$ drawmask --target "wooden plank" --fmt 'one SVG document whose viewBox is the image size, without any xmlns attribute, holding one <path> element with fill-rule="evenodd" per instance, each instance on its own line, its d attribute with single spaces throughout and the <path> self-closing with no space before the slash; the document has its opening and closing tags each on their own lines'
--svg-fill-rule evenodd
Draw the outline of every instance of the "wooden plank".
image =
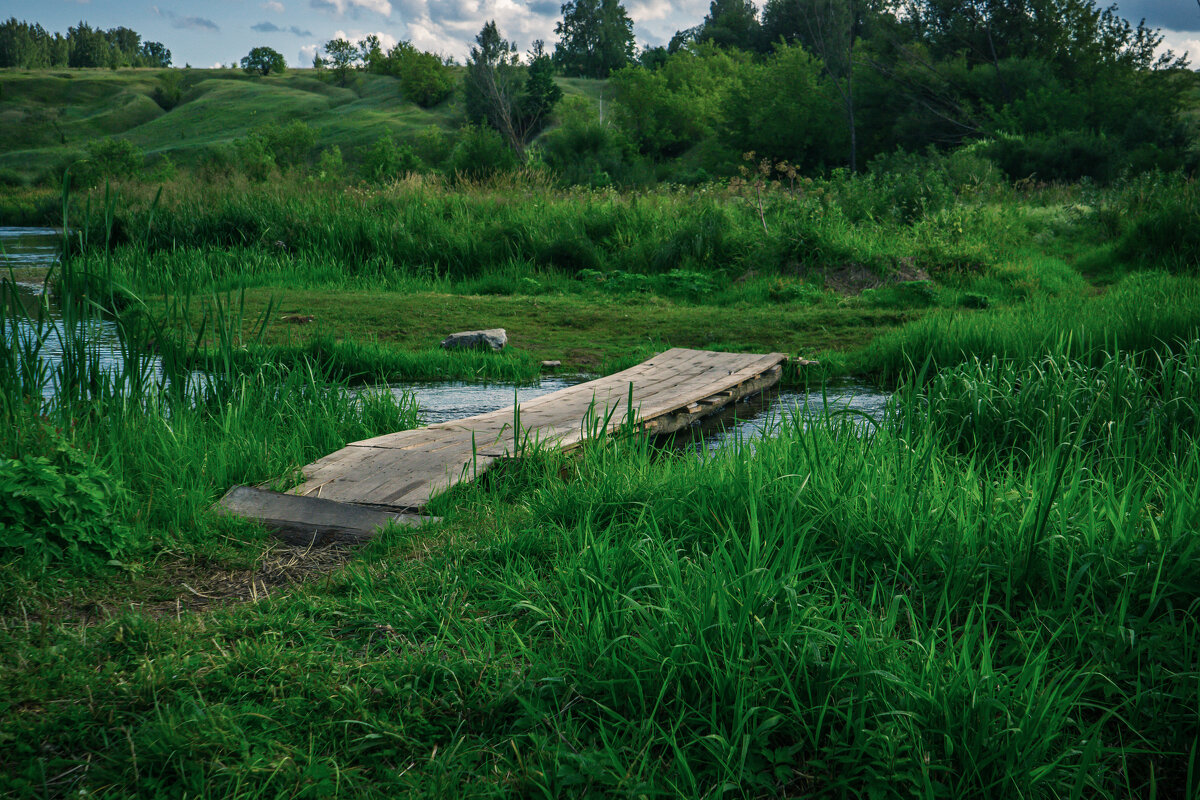
<svg viewBox="0 0 1200 800">
<path fill-rule="evenodd" d="M 435 495 L 462 481 L 471 481 L 501 458 L 516 456 L 524 443 L 568 449 L 581 443 L 588 436 L 609 434 L 628 422 L 631 402 L 637 423 L 662 434 L 677 430 L 748 394 L 757 392 L 779 380 L 784 354 L 732 354 L 674 348 L 622 372 L 532 399 L 520 405 L 520 432 L 513 428 L 518 416 L 513 406 L 483 414 L 359 441 L 317 460 L 304 469 L 306 481 L 291 492 L 303 500 L 386 509 L 421 508 Z"/>
<path fill-rule="evenodd" d="M 291 544 L 301 546 L 321 546 L 334 543 L 360 544 L 370 539 L 380 528 L 393 524 L 416 526 L 438 520 L 434 518 L 385 511 L 326 500 L 273 492 L 245 486 L 235 486 L 212 508 L 219 513 L 258 519 L 279 538 Z"/>
</svg>

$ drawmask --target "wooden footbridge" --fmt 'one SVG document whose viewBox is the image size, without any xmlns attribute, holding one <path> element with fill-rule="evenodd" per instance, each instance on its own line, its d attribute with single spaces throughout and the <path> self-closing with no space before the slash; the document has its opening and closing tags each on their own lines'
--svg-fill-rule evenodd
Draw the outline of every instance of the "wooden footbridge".
<svg viewBox="0 0 1200 800">
<path fill-rule="evenodd" d="M 427 519 L 419 514 L 435 494 L 480 475 L 499 460 L 516 457 L 533 445 L 570 449 L 590 437 L 607 435 L 629 424 L 659 435 L 674 432 L 745 397 L 761 392 L 779 381 L 786 354 L 736 354 L 674 348 L 635 367 L 494 412 L 385 435 L 353 443 L 303 468 L 305 482 L 283 494 L 258 488 L 235 487 L 217 505 L 224 512 L 258 519 L 289 541 L 310 544 L 331 540 L 364 540 L 386 523 L 419 524 Z"/>
</svg>

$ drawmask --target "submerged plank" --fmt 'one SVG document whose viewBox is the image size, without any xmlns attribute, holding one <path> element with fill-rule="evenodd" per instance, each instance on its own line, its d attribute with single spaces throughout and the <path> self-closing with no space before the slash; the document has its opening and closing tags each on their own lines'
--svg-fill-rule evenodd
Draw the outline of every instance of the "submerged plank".
<svg viewBox="0 0 1200 800">
<path fill-rule="evenodd" d="M 334 543 L 357 544 L 367 541 L 381 528 L 393 524 L 416 526 L 435 520 L 433 518 L 336 502 L 330 500 L 269 491 L 247 486 L 235 486 L 214 507 L 215 511 L 259 520 L 279 537 L 290 544 L 301 546 L 320 546 Z"/>
</svg>

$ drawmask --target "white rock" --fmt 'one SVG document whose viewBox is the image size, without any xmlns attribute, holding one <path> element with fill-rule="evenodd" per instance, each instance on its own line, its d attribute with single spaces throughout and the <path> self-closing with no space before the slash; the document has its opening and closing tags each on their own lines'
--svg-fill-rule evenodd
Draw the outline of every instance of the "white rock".
<svg viewBox="0 0 1200 800">
<path fill-rule="evenodd" d="M 488 347 L 494 351 L 502 350 L 507 342 L 507 335 L 505 329 L 488 329 L 453 333 L 441 342 L 441 348 L 446 349 L 468 349 Z"/>
</svg>

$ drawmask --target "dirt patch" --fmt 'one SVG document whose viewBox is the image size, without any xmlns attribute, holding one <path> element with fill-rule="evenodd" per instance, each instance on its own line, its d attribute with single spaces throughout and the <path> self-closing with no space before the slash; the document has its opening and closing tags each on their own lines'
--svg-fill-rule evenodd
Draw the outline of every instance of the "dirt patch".
<svg viewBox="0 0 1200 800">
<path fill-rule="evenodd" d="M 857 295 L 866 290 L 911 281 L 927 281 L 931 279 L 927 272 L 917 266 L 914 258 L 904 258 L 899 261 L 894 269 L 883 275 L 861 264 L 854 262 L 822 271 L 826 288 L 844 295 Z"/>
<path fill-rule="evenodd" d="M 311 579 L 329 574 L 349 562 L 357 552 L 357 548 L 333 545 L 318 547 L 299 547 L 276 542 L 269 545 L 252 569 L 203 568 L 193 563 L 184 563 L 168 568 L 165 582 L 176 587 L 177 597 L 173 600 L 141 604 L 137 609 L 154 616 L 172 615 L 187 611 L 202 611 L 220 605 L 237 602 L 256 602 L 268 598 L 280 590 Z"/>
</svg>

